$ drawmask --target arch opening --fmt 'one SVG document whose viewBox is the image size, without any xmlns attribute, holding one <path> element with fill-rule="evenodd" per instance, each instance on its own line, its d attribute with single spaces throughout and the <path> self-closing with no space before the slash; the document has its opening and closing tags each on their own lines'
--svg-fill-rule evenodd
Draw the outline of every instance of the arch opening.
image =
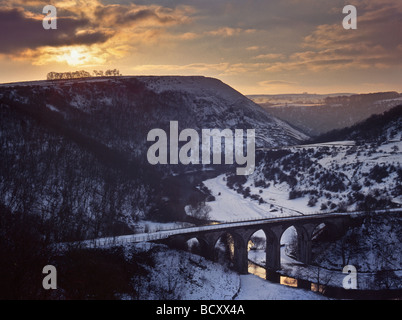
<svg viewBox="0 0 402 320">
<path fill-rule="evenodd" d="M 267 239 L 265 231 L 261 229 L 252 234 L 249 239 L 247 243 L 248 272 L 258 276 L 265 279 L 266 277 L 266 262 L 267 256 L 266 252 L 267 248 Z"/>
<path fill-rule="evenodd" d="M 210 252 L 208 244 L 204 238 L 202 237 L 191 237 L 193 238 L 188 238 L 185 242 L 185 250 L 191 253 L 202 256 L 203 257 L 208 259 L 212 259 L 211 258 Z"/>
<path fill-rule="evenodd" d="M 291 264 L 296 262 L 297 261 L 298 255 L 298 251 L 299 247 L 298 242 L 298 234 L 297 230 L 294 226 L 290 226 L 283 232 L 280 239 L 281 253 L 281 267 L 289 263 Z"/>
<path fill-rule="evenodd" d="M 235 242 L 234 238 L 232 234 L 228 232 L 226 232 L 220 236 L 216 242 L 214 248 L 214 255 L 213 257 L 214 261 L 226 266 L 230 268 L 234 268 L 234 258 Z"/>
<path fill-rule="evenodd" d="M 201 255 L 201 246 L 200 242 L 198 238 L 194 237 L 187 240 L 186 243 L 187 251 L 194 254 Z"/>
<path fill-rule="evenodd" d="M 298 232 L 295 226 L 289 226 L 282 234 L 280 240 L 280 268 L 286 272 L 291 273 L 294 268 L 300 263 L 298 260 L 300 245 L 299 247 L 299 242 L 300 232 Z M 295 287 L 298 285 L 297 279 L 284 276 L 280 276 L 280 283 L 284 285 Z"/>
</svg>

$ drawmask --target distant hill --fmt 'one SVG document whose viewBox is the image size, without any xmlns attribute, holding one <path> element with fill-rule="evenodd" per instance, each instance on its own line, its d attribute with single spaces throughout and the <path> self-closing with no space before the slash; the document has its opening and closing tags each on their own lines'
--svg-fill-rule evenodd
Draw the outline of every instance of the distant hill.
<svg viewBox="0 0 402 320">
<path fill-rule="evenodd" d="M 268 94 L 260 95 L 247 95 L 248 98 L 257 103 L 261 105 L 262 104 L 275 106 L 292 105 L 320 105 L 324 104 L 327 98 L 335 97 L 347 97 L 355 94 L 352 93 L 345 93 L 323 94 L 317 94 L 304 93 L 300 94 L 280 94 L 266 95 Z"/>
<path fill-rule="evenodd" d="M 265 96 L 250 96 L 251 99 L 259 104 L 272 115 L 285 121 L 311 136 L 316 136 L 335 129 L 339 129 L 351 126 L 366 119 L 373 114 L 380 114 L 402 103 L 402 95 L 396 92 L 382 92 L 384 93 L 363 94 L 353 95 L 349 94 L 325 95 L 289 95 Z"/>
<path fill-rule="evenodd" d="M 369 118 L 350 127 L 331 131 L 316 138 L 312 139 L 312 143 L 342 140 L 355 140 L 365 142 L 369 142 L 373 141 L 378 142 L 383 142 L 393 140 L 399 132 L 402 132 L 402 104 L 401 104 L 381 114 L 376 114 L 369 117 Z"/>
</svg>

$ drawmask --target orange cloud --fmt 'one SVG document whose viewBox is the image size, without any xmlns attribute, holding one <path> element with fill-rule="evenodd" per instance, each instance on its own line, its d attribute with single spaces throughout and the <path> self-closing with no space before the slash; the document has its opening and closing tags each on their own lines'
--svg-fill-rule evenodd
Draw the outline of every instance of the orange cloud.
<svg viewBox="0 0 402 320">
<path fill-rule="evenodd" d="M 179 73 L 192 74 L 207 74 L 217 76 L 228 76 L 248 74 L 255 73 L 259 72 L 262 68 L 267 67 L 267 64 L 255 63 L 233 63 L 223 62 L 221 63 L 197 63 L 181 65 L 174 64 L 164 65 L 154 65 L 156 64 L 148 65 L 139 65 L 132 68 L 134 72 L 143 74 L 152 73 L 175 74 Z"/>
<path fill-rule="evenodd" d="M 262 54 L 255 57 L 254 58 L 254 59 L 261 60 L 280 60 L 285 58 L 285 55 L 281 54 L 269 53 L 271 54 Z"/>
<path fill-rule="evenodd" d="M 154 5 L 146 6 L 141 6 L 133 4 L 127 5 L 114 4 L 112 5 L 99 5 L 95 7 L 94 16 L 99 25 L 106 27 L 129 27 L 137 24 L 154 26 L 157 25 L 174 25 L 187 23 L 191 20 L 188 15 L 192 11 L 190 7 L 180 6 L 174 9 Z"/>
<path fill-rule="evenodd" d="M 215 36 L 230 37 L 237 35 L 244 34 L 251 34 L 256 32 L 256 29 L 249 29 L 235 28 L 227 27 L 223 27 L 218 29 L 206 32 L 204 33 L 207 35 Z"/>
<path fill-rule="evenodd" d="M 68 64 L 100 64 L 129 52 L 128 48 L 143 43 L 154 42 L 165 33 L 170 26 L 181 25 L 189 22 L 193 9 L 188 6 L 179 6 L 172 8 L 154 5 L 117 4 L 105 5 L 97 0 L 83 1 L 79 0 L 53 1 L 58 11 L 58 25 L 57 30 L 44 30 L 41 23 L 44 15 L 32 13 L 30 6 L 43 6 L 44 1 L 0 1 L 3 6 L 0 10 L 0 28 L 7 31 L 0 34 L 0 54 L 6 54 L 14 60 L 29 60 L 35 65 L 42 65 L 48 62 L 64 62 Z M 181 35 L 183 39 L 190 39 L 195 35 L 189 33 Z"/>
</svg>

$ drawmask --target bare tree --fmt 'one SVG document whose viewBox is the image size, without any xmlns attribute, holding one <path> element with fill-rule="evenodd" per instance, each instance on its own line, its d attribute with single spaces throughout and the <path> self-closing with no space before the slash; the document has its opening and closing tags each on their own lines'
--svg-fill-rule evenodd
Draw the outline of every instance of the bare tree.
<svg viewBox="0 0 402 320">
<path fill-rule="evenodd" d="M 188 206 L 188 209 L 189 215 L 197 219 L 204 220 L 209 220 L 210 218 L 209 214 L 212 209 L 211 208 L 211 207 L 204 202 L 200 202 L 195 205 L 192 205 Z"/>
</svg>

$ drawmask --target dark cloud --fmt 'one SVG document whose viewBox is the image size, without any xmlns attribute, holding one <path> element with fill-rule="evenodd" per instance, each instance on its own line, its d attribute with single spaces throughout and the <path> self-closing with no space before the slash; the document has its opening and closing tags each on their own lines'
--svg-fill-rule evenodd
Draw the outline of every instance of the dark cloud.
<svg viewBox="0 0 402 320">
<path fill-rule="evenodd" d="M 42 20 L 27 16 L 22 8 L 0 8 L 0 30 L 4 30 L 0 34 L 0 53 L 8 53 L 17 52 L 26 49 L 35 49 L 44 46 L 53 46 L 55 47 L 69 45 L 80 45 L 84 44 L 89 45 L 96 43 L 103 43 L 114 34 L 109 32 L 99 31 L 90 31 L 79 32 L 80 29 L 86 29 L 90 30 L 90 21 L 86 18 L 67 18 L 59 17 L 57 21 L 57 30 L 45 30 L 42 24 Z"/>
<path fill-rule="evenodd" d="M 178 14 L 172 9 L 152 6 L 150 7 L 143 7 L 119 5 L 110 5 L 106 6 L 98 6 L 94 13 L 97 19 L 97 23 L 105 27 L 116 26 L 130 25 L 146 21 L 151 21 L 160 24 L 180 23 L 184 18 L 182 15 Z"/>
</svg>

